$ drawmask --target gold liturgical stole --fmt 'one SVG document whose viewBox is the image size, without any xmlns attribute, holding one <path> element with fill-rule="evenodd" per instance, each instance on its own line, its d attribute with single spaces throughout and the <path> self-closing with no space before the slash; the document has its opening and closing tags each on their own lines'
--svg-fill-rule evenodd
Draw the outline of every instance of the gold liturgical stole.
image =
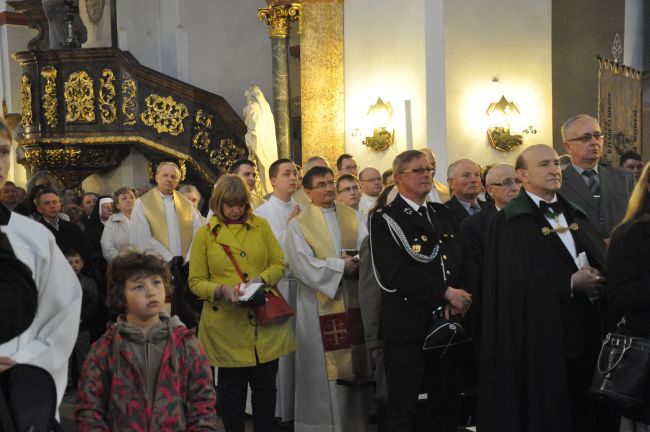
<svg viewBox="0 0 650 432">
<path fill-rule="evenodd" d="M 356 371 L 353 365 L 353 356 L 351 345 L 360 345 L 364 343 L 360 313 L 358 302 L 358 291 L 352 290 L 348 291 L 348 306 L 346 311 L 345 296 L 343 289 L 339 289 L 334 300 L 317 291 L 317 296 L 321 333 L 324 348 L 328 379 L 332 380 L 354 376 Z M 318 259 L 338 258 L 325 218 L 320 208 L 311 204 L 296 218 L 305 239 Z M 356 213 L 353 209 L 347 206 L 335 203 L 337 221 L 340 231 L 341 249 L 355 250 L 357 246 L 358 230 L 358 221 Z"/>
<path fill-rule="evenodd" d="M 154 188 L 140 198 L 142 202 L 145 216 L 149 224 L 153 238 L 162 244 L 165 248 L 169 249 L 169 237 L 167 223 L 164 206 L 161 195 L 158 189 Z M 181 250 L 183 258 L 187 255 L 193 235 L 192 208 L 192 202 L 182 197 L 177 191 L 173 191 L 173 196 L 176 215 L 178 221 L 181 240 Z"/>
</svg>

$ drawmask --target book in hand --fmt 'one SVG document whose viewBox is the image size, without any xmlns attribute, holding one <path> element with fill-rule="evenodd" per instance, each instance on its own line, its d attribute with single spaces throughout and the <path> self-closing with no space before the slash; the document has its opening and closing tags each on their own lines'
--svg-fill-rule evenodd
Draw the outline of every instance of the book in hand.
<svg viewBox="0 0 650 432">
<path fill-rule="evenodd" d="M 238 301 L 241 302 L 246 302 L 250 300 L 257 291 L 264 288 L 265 284 L 263 283 L 249 283 L 245 284 L 239 284 Z"/>
</svg>

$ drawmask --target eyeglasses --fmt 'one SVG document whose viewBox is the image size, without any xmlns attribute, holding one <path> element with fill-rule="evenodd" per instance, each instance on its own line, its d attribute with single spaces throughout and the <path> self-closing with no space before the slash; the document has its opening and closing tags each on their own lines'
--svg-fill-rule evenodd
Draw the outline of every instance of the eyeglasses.
<svg viewBox="0 0 650 432">
<path fill-rule="evenodd" d="M 603 134 L 600 132 L 595 132 L 593 133 L 587 133 L 579 137 L 567 140 L 567 142 L 574 141 L 579 141 L 585 143 L 591 141 L 594 137 L 596 140 L 600 140 L 603 138 Z"/>
<path fill-rule="evenodd" d="M 511 187 L 514 183 L 514 185 L 521 186 L 522 182 L 519 178 L 508 178 L 499 183 L 491 183 L 490 185 L 494 186 L 505 187 Z"/>
<path fill-rule="evenodd" d="M 382 181 L 382 178 L 380 177 L 376 177 L 372 178 L 360 180 L 362 182 L 373 182 Z"/>
<path fill-rule="evenodd" d="M 435 168 L 429 167 L 425 168 L 420 168 L 408 170 L 403 170 L 399 173 L 404 174 L 411 174 L 411 173 L 420 175 L 426 173 L 424 172 L 433 173 L 435 170 Z"/>
<path fill-rule="evenodd" d="M 311 189 L 316 189 L 321 190 L 329 188 L 327 187 L 332 187 L 336 185 L 336 182 L 333 180 L 331 180 L 327 182 L 320 182 L 313 186 Z"/>
<path fill-rule="evenodd" d="M 348 186 L 350 187 L 346 187 L 340 190 L 339 193 L 345 193 L 354 191 L 355 192 L 359 192 L 360 190 L 361 189 L 357 186 Z"/>
</svg>

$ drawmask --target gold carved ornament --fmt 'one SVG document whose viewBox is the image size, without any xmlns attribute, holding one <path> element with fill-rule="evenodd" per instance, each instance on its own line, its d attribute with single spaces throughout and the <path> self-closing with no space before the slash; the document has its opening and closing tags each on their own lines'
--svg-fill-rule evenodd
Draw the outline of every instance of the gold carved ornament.
<svg viewBox="0 0 650 432">
<path fill-rule="evenodd" d="M 195 115 L 195 124 L 194 128 L 195 134 L 192 140 L 193 147 L 199 150 L 207 151 L 210 144 L 209 132 L 212 127 L 213 120 L 213 116 L 210 114 L 208 114 L 201 109 L 198 109 Z"/>
<path fill-rule="evenodd" d="M 103 124 L 112 124 L 116 119 L 116 104 L 115 99 L 116 95 L 115 86 L 115 77 L 113 72 L 109 69 L 104 69 L 102 73 L 103 78 L 100 78 L 100 83 L 98 99 L 101 120 Z"/>
<path fill-rule="evenodd" d="M 66 106 L 66 123 L 77 122 L 81 122 L 90 123 L 95 121 L 93 79 L 84 71 L 78 71 L 70 74 L 64 85 L 64 95 Z"/>
<path fill-rule="evenodd" d="M 261 21 L 266 21 L 269 28 L 269 38 L 287 38 L 289 34 L 289 20 L 297 21 L 299 26 L 298 31 L 298 35 L 302 35 L 302 5 L 299 3 L 292 3 L 285 5 L 278 5 L 270 6 L 265 9 L 258 9 L 258 19 Z"/>
<path fill-rule="evenodd" d="M 124 125 L 135 125 L 136 121 L 136 99 L 137 89 L 135 81 L 131 79 L 127 79 L 122 82 L 121 88 L 122 96 L 122 112 L 125 117 Z"/>
<path fill-rule="evenodd" d="M 175 101 L 171 96 L 163 97 L 156 94 L 150 94 L 145 100 L 146 110 L 141 113 L 141 119 L 144 124 L 153 128 L 159 133 L 168 133 L 173 136 L 177 136 L 184 132 L 183 120 L 188 117 L 189 113 L 186 105 Z"/>
<path fill-rule="evenodd" d="M 21 121 L 23 126 L 26 127 L 33 123 L 32 104 L 32 94 L 31 85 L 28 74 L 23 74 L 21 77 L 21 108 L 22 119 Z"/>
<path fill-rule="evenodd" d="M 82 154 L 81 150 L 73 148 L 36 148 L 34 149 L 29 149 L 25 151 L 25 158 L 28 164 L 34 167 L 39 167 L 46 162 L 48 166 L 65 167 L 80 166 L 82 159 Z"/>
<path fill-rule="evenodd" d="M 232 139 L 228 138 L 221 139 L 219 148 L 211 151 L 209 155 L 209 159 L 212 165 L 216 166 L 226 173 L 234 162 L 238 160 L 243 156 L 242 152 Z"/>
<path fill-rule="evenodd" d="M 44 91 L 42 98 L 42 107 L 46 121 L 49 127 L 57 127 L 58 123 L 58 118 L 57 114 L 58 108 L 58 102 L 56 94 L 56 82 L 57 72 L 55 68 L 51 66 L 45 66 L 41 71 L 41 75 L 46 81 Z"/>
</svg>

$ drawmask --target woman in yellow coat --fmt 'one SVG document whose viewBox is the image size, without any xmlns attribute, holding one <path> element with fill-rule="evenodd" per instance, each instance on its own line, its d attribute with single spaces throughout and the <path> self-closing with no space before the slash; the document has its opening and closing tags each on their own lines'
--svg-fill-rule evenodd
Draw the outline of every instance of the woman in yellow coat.
<svg viewBox="0 0 650 432">
<path fill-rule="evenodd" d="M 274 418 L 278 359 L 294 350 L 294 338 L 289 321 L 263 327 L 257 325 L 254 308 L 237 305 L 236 287 L 242 280 L 226 251 L 230 250 L 246 280 L 265 283 L 267 288 L 274 286 L 281 277 L 284 270 L 284 259 L 282 251 L 266 220 L 252 213 L 250 203 L 250 191 L 242 179 L 234 175 L 225 175 L 220 178 L 215 187 L 209 202 L 213 215 L 206 226 L 199 229 L 194 236 L 190 260 L 190 289 L 204 301 L 199 328 L 199 340 L 205 348 L 210 365 L 218 368 L 218 398 L 220 411 L 226 432 L 243 431 L 247 388 L 250 383 L 252 396 L 254 428 L 256 432 L 274 430 Z"/>
</svg>

